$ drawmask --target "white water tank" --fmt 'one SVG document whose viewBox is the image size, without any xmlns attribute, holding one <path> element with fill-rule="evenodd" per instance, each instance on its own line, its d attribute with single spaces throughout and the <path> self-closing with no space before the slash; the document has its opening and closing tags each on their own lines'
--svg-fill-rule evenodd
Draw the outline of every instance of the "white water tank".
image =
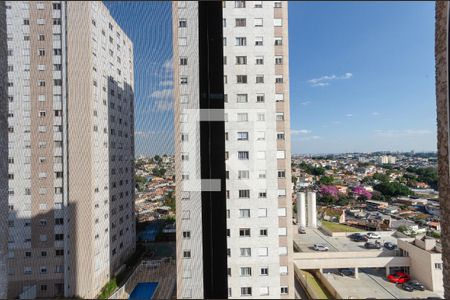
<svg viewBox="0 0 450 300">
<path fill-rule="evenodd" d="M 306 196 L 305 192 L 297 192 L 297 201 L 296 205 L 297 211 L 297 221 L 299 228 L 305 228 L 306 226 Z"/>
<path fill-rule="evenodd" d="M 307 206 L 308 214 L 308 227 L 317 228 L 317 219 L 316 200 L 316 193 L 314 192 L 307 192 L 307 196 L 308 208 Z"/>
</svg>

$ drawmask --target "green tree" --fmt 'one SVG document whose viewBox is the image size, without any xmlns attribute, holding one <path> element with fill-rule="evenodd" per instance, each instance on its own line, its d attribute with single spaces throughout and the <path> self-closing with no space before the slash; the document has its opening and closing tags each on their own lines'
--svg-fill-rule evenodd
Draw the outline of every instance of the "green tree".
<svg viewBox="0 0 450 300">
<path fill-rule="evenodd" d="M 372 176 L 373 180 L 377 180 L 384 183 L 390 181 L 390 177 L 388 175 L 380 173 L 376 173 Z"/>
<path fill-rule="evenodd" d="M 406 186 L 398 182 L 383 182 L 379 184 L 374 186 L 374 189 L 380 192 L 385 196 L 391 197 L 402 196 L 406 196 L 413 195 L 413 192 Z"/>
<path fill-rule="evenodd" d="M 335 182 L 334 181 L 333 177 L 329 176 L 321 176 L 320 181 L 319 179 L 320 184 L 327 185 L 331 185 Z"/>
</svg>

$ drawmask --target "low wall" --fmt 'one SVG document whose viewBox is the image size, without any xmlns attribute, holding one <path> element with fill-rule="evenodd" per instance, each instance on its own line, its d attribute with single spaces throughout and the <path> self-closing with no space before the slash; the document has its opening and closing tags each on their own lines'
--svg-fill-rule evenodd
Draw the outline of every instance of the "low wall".
<svg viewBox="0 0 450 300">
<path fill-rule="evenodd" d="M 313 271 L 315 276 L 319 279 L 321 283 L 335 299 L 343 299 L 343 298 L 332 285 L 324 274 L 319 271 Z"/>
<path fill-rule="evenodd" d="M 333 232 L 323 227 L 319 227 L 319 231 L 320 230 L 325 234 L 332 237 L 345 237 L 355 233 L 366 234 L 370 232 L 375 232 L 375 231 L 368 231 L 348 232 Z M 397 231 L 376 231 L 377 235 L 378 234 L 381 236 L 391 236 Z"/>
<path fill-rule="evenodd" d="M 311 287 L 307 282 L 306 278 L 304 277 L 300 269 L 295 268 L 295 273 L 297 277 L 300 281 L 302 286 L 306 289 L 306 291 L 311 298 L 314 299 L 322 299 L 323 297 L 316 292 L 315 289 L 311 288 Z"/>
</svg>

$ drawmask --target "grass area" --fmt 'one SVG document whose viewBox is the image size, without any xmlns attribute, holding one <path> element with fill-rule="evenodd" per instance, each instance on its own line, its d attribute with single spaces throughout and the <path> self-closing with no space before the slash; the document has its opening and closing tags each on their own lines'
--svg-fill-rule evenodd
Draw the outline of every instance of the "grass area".
<svg viewBox="0 0 450 300">
<path fill-rule="evenodd" d="M 108 299 L 114 292 L 118 287 L 117 284 L 116 278 L 112 278 L 105 286 L 102 290 L 101 295 L 97 298 L 102 299 Z"/>
<path fill-rule="evenodd" d="M 345 225 L 327 221 L 323 220 L 321 222 L 321 226 L 326 229 L 332 232 L 360 232 L 361 230 L 357 228 L 352 227 Z"/>
<path fill-rule="evenodd" d="M 327 294 L 314 276 L 310 273 L 303 270 L 301 270 L 302 274 L 305 276 L 308 287 L 313 289 L 315 291 L 316 295 L 319 299 L 329 299 L 328 295 Z"/>
</svg>

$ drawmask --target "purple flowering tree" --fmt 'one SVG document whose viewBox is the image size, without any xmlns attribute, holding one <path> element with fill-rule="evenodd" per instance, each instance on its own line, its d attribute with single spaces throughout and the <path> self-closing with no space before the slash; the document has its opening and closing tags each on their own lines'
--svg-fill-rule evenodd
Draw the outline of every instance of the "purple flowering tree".
<svg viewBox="0 0 450 300">
<path fill-rule="evenodd" d="M 371 199 L 372 198 L 372 194 L 363 187 L 361 186 L 356 186 L 358 187 L 354 187 L 352 191 L 353 195 L 357 198 L 367 199 Z"/>
</svg>

